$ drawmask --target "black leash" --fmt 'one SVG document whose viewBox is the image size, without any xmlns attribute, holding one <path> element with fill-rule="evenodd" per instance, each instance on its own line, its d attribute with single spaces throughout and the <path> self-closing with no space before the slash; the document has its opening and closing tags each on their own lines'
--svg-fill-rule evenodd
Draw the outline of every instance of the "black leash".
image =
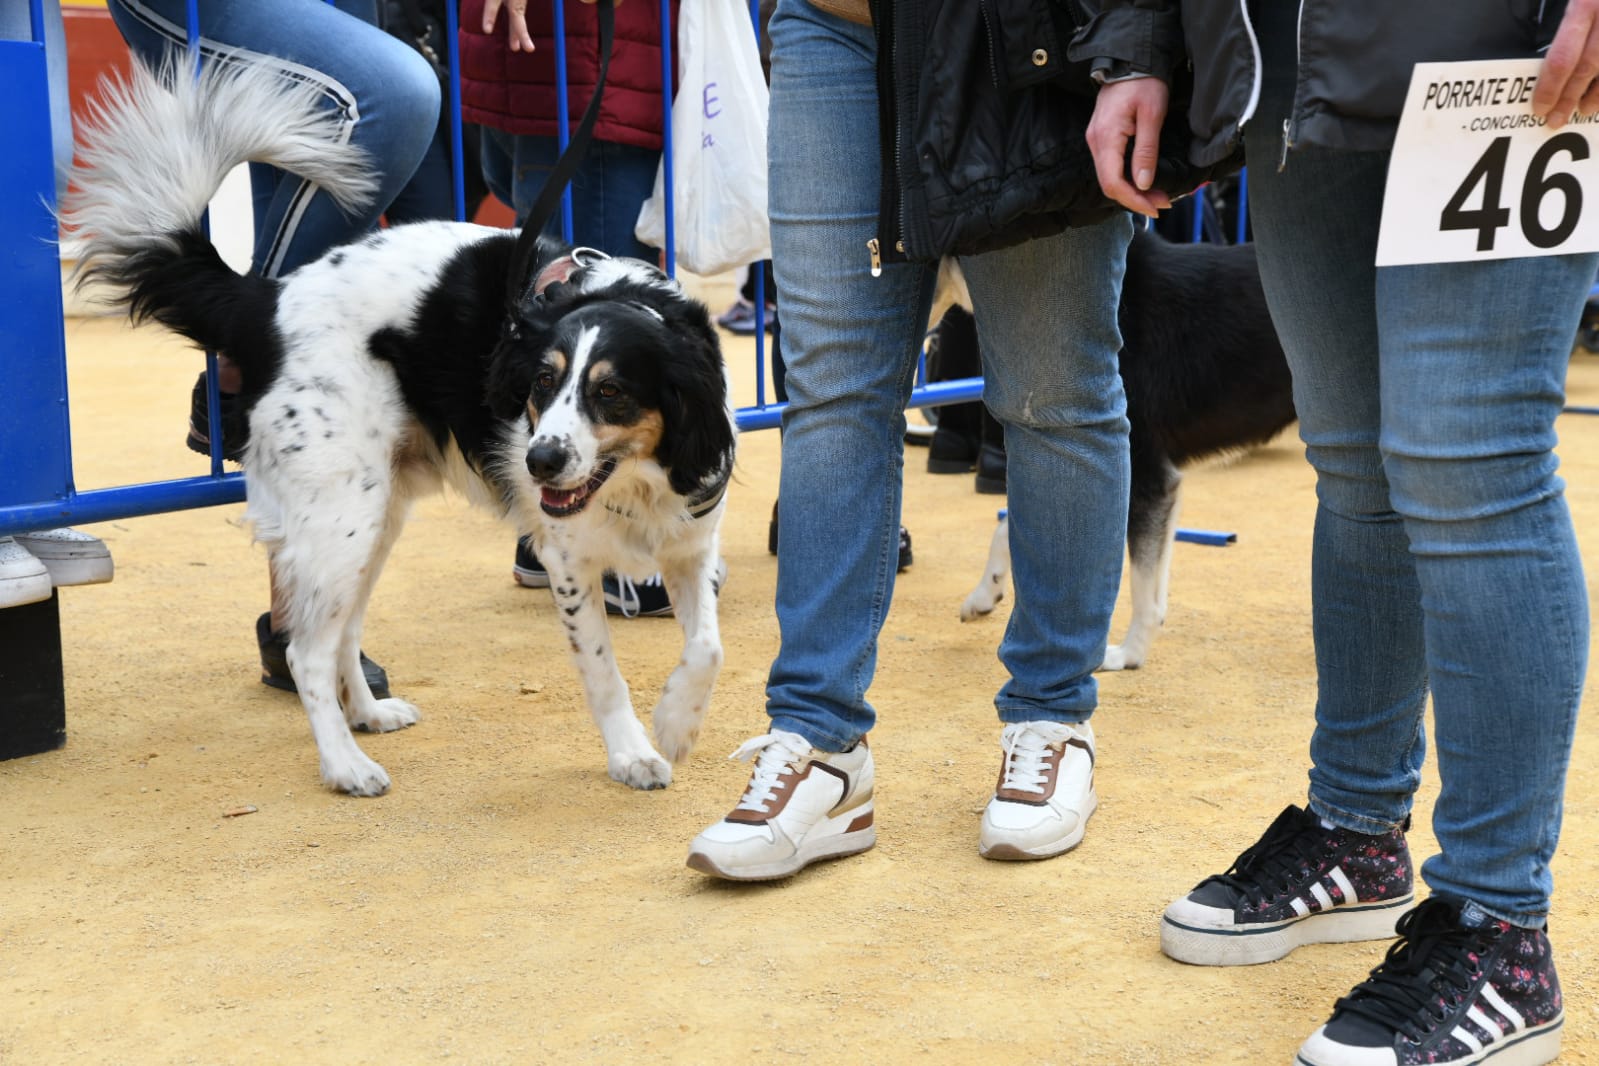
<svg viewBox="0 0 1599 1066">
<path fill-rule="evenodd" d="M 599 26 L 599 67 L 594 92 L 579 125 L 555 164 L 523 224 L 513 254 L 507 285 L 507 318 L 513 331 L 520 316 L 520 309 L 535 279 L 532 269 L 538 237 L 553 214 L 566 188 L 587 150 L 600 107 L 613 48 L 614 30 L 614 0 L 596 0 Z"/>
</svg>

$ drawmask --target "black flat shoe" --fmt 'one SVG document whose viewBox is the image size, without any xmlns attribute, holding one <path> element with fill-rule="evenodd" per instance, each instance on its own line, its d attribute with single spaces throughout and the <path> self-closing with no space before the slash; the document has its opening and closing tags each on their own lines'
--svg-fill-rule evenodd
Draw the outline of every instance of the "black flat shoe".
<svg viewBox="0 0 1599 1066">
<path fill-rule="evenodd" d="M 249 434 L 248 425 L 238 396 L 230 393 L 219 393 L 224 459 L 235 462 L 241 461 Z M 191 394 L 191 416 L 185 443 L 190 449 L 203 455 L 210 455 L 209 434 L 209 407 L 206 373 L 201 373 Z"/>
<path fill-rule="evenodd" d="M 288 666 L 286 658 L 288 640 L 285 634 L 274 633 L 271 627 L 270 613 L 263 613 L 258 619 L 256 628 L 262 668 L 262 684 L 288 692 L 297 692 L 297 687 Z M 361 652 L 360 661 L 365 679 L 375 699 L 390 698 L 390 688 L 385 670 Z"/>
</svg>

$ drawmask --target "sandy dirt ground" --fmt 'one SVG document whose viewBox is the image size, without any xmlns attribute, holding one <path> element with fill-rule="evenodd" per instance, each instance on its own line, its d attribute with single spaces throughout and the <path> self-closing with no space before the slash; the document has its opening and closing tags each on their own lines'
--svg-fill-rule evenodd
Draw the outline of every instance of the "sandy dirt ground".
<svg viewBox="0 0 1599 1066">
<path fill-rule="evenodd" d="M 684 868 L 688 840 L 738 799 L 749 769 L 723 757 L 765 726 L 762 683 L 777 640 L 766 532 L 780 462 L 775 432 L 746 435 L 723 534 L 731 576 L 720 600 L 727 662 L 703 738 L 667 790 L 638 794 L 610 781 L 547 595 L 511 583 L 512 534 L 455 498 L 420 505 L 376 594 L 364 645 L 426 717 L 413 729 L 360 741 L 393 775 L 389 796 L 357 801 L 322 789 L 310 735 L 296 699 L 258 684 L 252 623 L 266 603 L 264 558 L 232 506 L 98 524 L 118 566 L 114 584 L 63 590 L 69 743 L 60 751 L 0 764 L 0 1062 L 22 1066 L 68 1063 L 792 1062 L 1287 1063 L 1299 1042 L 1382 954 L 1384 944 L 1309 947 L 1274 965 L 1218 971 L 1177 965 L 1158 953 L 1157 918 L 1167 902 L 1231 861 L 1287 802 L 1302 802 L 1313 692 L 1307 582 L 1313 483 L 1296 438 L 1190 473 L 1183 524 L 1238 534 L 1232 547 L 1177 546 L 1169 619 L 1145 669 L 1102 677 L 1097 814 L 1081 847 L 1054 862 L 1003 865 L 978 859 L 975 838 L 999 757 L 992 695 L 1003 677 L 994 653 L 1005 615 L 962 625 L 956 609 L 980 571 L 999 499 L 975 494 L 970 477 L 927 475 L 923 452 L 908 453 L 905 514 L 917 560 L 897 585 L 875 685 L 879 846 L 775 885 L 723 885 Z M 198 358 L 165 336 L 101 319 L 68 322 L 78 485 L 89 488 L 203 472 L 180 438 Z M 1570 780 L 1552 931 L 1568 1003 L 1565 1063 L 1599 1062 L 1599 785 L 1594 768 L 1599 724 L 1584 715 Z M 1589 561 L 1599 559 L 1599 419 L 1570 414 L 1561 421 L 1563 467 Z M 638 704 L 648 708 L 678 653 L 676 623 L 659 618 L 615 624 L 615 644 Z M 1575 357 L 1571 401 L 1599 405 L 1599 356 Z M 1429 775 L 1411 847 L 1431 853 Z M 728 344 L 748 401 L 749 341 Z M 731 298 L 725 284 L 706 290 L 717 310 Z"/>
</svg>

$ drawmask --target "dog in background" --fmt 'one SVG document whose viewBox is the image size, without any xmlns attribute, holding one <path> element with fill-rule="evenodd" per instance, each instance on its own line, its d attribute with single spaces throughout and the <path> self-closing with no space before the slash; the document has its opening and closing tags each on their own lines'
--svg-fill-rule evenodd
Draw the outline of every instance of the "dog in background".
<svg viewBox="0 0 1599 1066">
<path fill-rule="evenodd" d="M 1182 468 L 1196 460 L 1264 445 L 1295 421 L 1290 373 L 1264 298 L 1253 245 L 1177 244 L 1140 229 L 1130 244 L 1118 318 L 1124 343 L 1119 358 L 1130 428 L 1131 484 L 1127 529 L 1132 609 L 1130 624 L 1121 644 L 1108 646 L 1102 671 L 1141 667 L 1166 616 L 1172 548 L 1177 528 Z M 1002 519 L 994 533 L 984 574 L 960 608 L 963 622 L 991 613 L 1004 594 L 1009 572 L 1008 522 Z M 971 332 L 951 329 L 950 337 Z"/>
<path fill-rule="evenodd" d="M 93 110 L 64 223 L 85 240 L 81 280 L 103 282 L 134 321 L 156 320 L 204 348 L 225 352 L 241 370 L 250 437 L 242 461 L 248 487 L 247 513 L 289 601 L 289 661 L 319 752 L 321 777 L 331 788 L 362 797 L 385 793 L 391 779 L 356 743 L 350 730 L 389 731 L 414 724 L 419 711 L 407 701 L 373 698 L 358 663 L 363 619 L 375 582 L 415 498 L 449 485 L 532 536 L 549 573 L 566 643 L 606 748 L 609 776 L 634 788 L 662 788 L 697 737 L 722 660 L 714 587 L 723 496 L 734 462 L 735 430 L 718 340 L 706 309 L 653 265 L 464 223 L 426 222 L 373 232 L 280 279 L 238 275 L 224 264 L 200 227 L 207 202 L 231 167 L 248 160 L 267 162 L 315 182 L 347 206 L 371 196 L 372 180 L 363 154 L 342 142 L 314 87 L 292 83 L 267 67 L 223 57 L 197 78 L 179 62 L 155 73 L 140 65 Z M 661 572 L 684 632 L 685 648 L 653 711 L 655 749 L 637 718 L 610 644 L 600 582 L 606 569 L 641 578 Z"/>
</svg>

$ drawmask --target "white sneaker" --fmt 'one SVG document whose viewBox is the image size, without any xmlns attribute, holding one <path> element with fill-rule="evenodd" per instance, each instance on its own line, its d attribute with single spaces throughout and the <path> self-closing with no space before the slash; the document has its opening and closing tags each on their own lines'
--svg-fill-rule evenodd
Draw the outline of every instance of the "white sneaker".
<svg viewBox="0 0 1599 1066">
<path fill-rule="evenodd" d="M 872 755 L 864 738 L 848 752 L 830 753 L 816 750 L 800 735 L 781 730 L 746 741 L 731 757 L 742 759 L 758 754 L 747 790 L 736 807 L 722 820 L 709 827 L 693 841 L 686 865 L 711 875 L 732 880 L 767 880 L 789 876 L 815 861 L 863 852 L 875 844 Z"/>
<path fill-rule="evenodd" d="M 69 528 L 60 528 L 16 535 L 15 539 L 46 567 L 53 584 L 58 587 L 110 582 L 113 578 L 114 568 L 112 557 L 104 542 L 97 537 Z"/>
<path fill-rule="evenodd" d="M 980 832 L 979 854 L 993 860 L 1041 859 L 1058 855 L 1076 846 L 1083 837 L 1087 821 L 1097 806 L 1097 797 L 1093 787 L 1094 741 L 1091 725 L 1033 721 L 1005 726 L 1001 739 L 1003 757 L 997 788 L 983 815 Z"/>
<path fill-rule="evenodd" d="M 47 600 L 52 596 L 52 584 L 48 568 L 12 537 L 0 537 L 0 608 L 19 606 Z"/>
</svg>

